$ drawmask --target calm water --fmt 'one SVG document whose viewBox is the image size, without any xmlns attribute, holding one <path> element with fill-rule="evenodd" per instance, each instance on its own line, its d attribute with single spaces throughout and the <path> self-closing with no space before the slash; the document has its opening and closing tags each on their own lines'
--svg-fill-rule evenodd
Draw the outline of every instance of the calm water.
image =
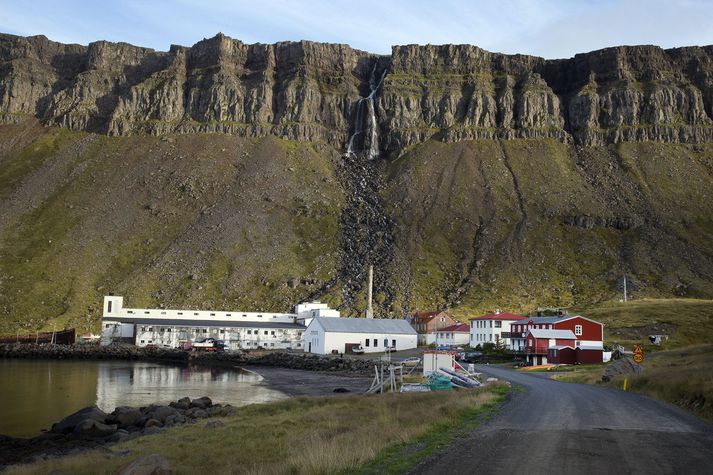
<svg viewBox="0 0 713 475">
<path fill-rule="evenodd" d="M 284 399 L 288 396 L 260 384 L 263 378 L 255 373 L 234 369 L 173 366 L 152 363 L 136 362 L 7 360 L 0 358 L 0 434 L 15 436 L 34 436 L 69 414 L 89 405 L 96 405 L 104 411 L 111 411 L 118 406 L 143 406 L 153 403 L 167 403 L 185 396 L 193 398 L 207 395 L 216 403 L 229 403 L 235 406 Z"/>
</svg>

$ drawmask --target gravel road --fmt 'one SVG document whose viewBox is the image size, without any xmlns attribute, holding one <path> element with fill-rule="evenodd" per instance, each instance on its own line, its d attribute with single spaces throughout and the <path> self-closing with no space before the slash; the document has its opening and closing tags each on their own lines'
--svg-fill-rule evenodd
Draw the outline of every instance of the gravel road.
<svg viewBox="0 0 713 475">
<path fill-rule="evenodd" d="M 476 370 L 525 387 L 502 406 L 501 411 L 488 422 L 473 431 L 467 438 L 422 462 L 412 473 L 423 474 L 465 473 L 512 474 L 580 473 L 585 474 L 611 473 L 682 474 L 713 473 L 713 426 L 673 406 L 639 395 L 609 388 L 553 381 L 541 375 L 528 374 L 500 368 L 479 365 Z"/>
</svg>

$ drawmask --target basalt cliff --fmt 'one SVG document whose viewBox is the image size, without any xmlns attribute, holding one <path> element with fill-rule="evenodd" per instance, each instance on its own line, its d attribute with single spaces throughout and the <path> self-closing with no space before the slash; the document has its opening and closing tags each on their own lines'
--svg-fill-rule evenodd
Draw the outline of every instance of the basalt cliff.
<svg viewBox="0 0 713 475">
<path fill-rule="evenodd" d="M 376 306 L 381 315 L 398 316 L 411 309 L 448 306 L 461 315 L 497 307 L 520 310 L 541 306 L 581 305 L 614 298 L 624 274 L 640 296 L 713 295 L 713 46 L 664 49 L 653 46 L 613 47 L 560 60 L 492 53 L 470 45 L 393 46 L 392 55 L 374 55 L 342 45 L 305 42 L 248 45 L 220 34 L 190 47 L 173 46 L 165 53 L 121 43 L 95 42 L 87 46 L 58 44 L 43 37 L 0 36 L 0 205 L 0 315 L 4 329 L 43 324 L 56 319 L 90 327 L 97 320 L 99 299 L 104 292 L 124 293 L 134 304 L 282 310 L 303 298 L 322 298 L 352 315 L 363 309 L 365 270 L 369 263 L 376 265 Z"/>
</svg>

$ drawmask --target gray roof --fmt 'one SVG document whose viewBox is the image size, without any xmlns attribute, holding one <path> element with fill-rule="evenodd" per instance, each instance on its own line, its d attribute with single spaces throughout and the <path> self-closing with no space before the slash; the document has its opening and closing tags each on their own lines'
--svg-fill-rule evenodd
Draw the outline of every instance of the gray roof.
<svg viewBox="0 0 713 475">
<path fill-rule="evenodd" d="M 562 339 L 569 339 L 576 340 L 576 336 L 574 334 L 571 330 L 533 329 L 529 329 L 530 333 L 536 338 Z"/>
<path fill-rule="evenodd" d="M 407 321 L 402 319 L 383 319 L 353 318 L 319 317 L 314 319 L 312 324 L 317 321 L 327 332 L 348 333 L 372 333 L 417 335 L 417 333 Z"/>
<path fill-rule="evenodd" d="M 157 327 L 167 326 L 176 327 L 205 327 L 228 328 L 261 328 L 290 329 L 305 330 L 305 326 L 293 323 L 266 322 L 244 321 L 227 321 L 205 320 L 171 319 L 132 318 L 112 317 L 106 317 L 101 320 L 107 322 L 132 323 L 146 325 L 151 325 Z"/>
</svg>

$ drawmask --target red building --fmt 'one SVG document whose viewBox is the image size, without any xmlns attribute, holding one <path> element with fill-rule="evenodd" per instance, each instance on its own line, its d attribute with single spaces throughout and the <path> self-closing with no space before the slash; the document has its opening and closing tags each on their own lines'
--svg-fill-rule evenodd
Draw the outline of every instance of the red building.
<svg viewBox="0 0 713 475">
<path fill-rule="evenodd" d="M 514 348 L 525 353 L 526 359 L 530 364 L 546 364 L 601 363 L 603 359 L 603 324 L 581 316 L 559 316 L 551 317 L 531 318 L 527 321 L 513 323 L 512 327 L 513 341 Z"/>
<path fill-rule="evenodd" d="M 460 323 L 451 317 L 447 311 L 415 311 L 411 312 L 407 315 L 406 319 L 418 334 L 418 345 L 426 345 L 435 343 L 436 333 L 443 328 L 452 326 Z"/>
</svg>

